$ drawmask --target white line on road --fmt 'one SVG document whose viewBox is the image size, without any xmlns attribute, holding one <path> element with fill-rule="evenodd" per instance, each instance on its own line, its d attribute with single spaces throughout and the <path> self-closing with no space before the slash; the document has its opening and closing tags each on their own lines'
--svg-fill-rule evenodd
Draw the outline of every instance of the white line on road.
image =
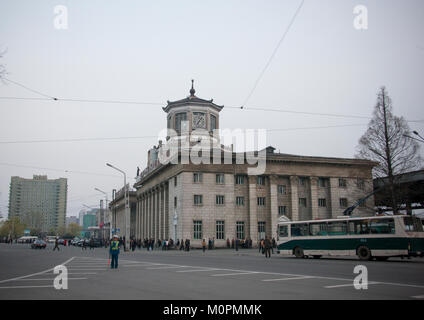
<svg viewBox="0 0 424 320">
<path fill-rule="evenodd" d="M 50 278 L 40 279 L 42 278 L 36 279 L 27 278 L 23 279 L 19 279 L 15 281 L 48 281 L 46 280 L 52 281 L 56 279 L 54 278 Z M 84 280 L 89 278 L 67 278 L 67 280 Z"/>
<path fill-rule="evenodd" d="M 323 287 L 329 289 L 333 288 L 348 287 L 349 287 L 354 285 L 352 281 L 351 283 L 347 284 L 336 285 L 330 286 L 325 286 Z M 382 284 L 384 283 L 378 282 L 368 282 L 368 285 L 375 284 Z"/>
<path fill-rule="evenodd" d="M 302 276 L 300 277 L 291 277 L 287 278 L 271 279 L 270 279 L 261 280 L 266 282 L 279 281 L 296 280 L 298 280 L 307 279 L 316 278 L 312 276 Z"/>
<path fill-rule="evenodd" d="M 150 268 L 144 268 L 147 270 L 160 270 L 167 269 L 180 268 L 187 267 L 185 266 L 169 266 L 165 267 L 158 267 L 152 268 L 148 267 Z"/>
<path fill-rule="evenodd" d="M 220 274 L 215 274 L 210 276 L 214 276 L 217 277 L 222 276 L 226 276 L 241 275 L 254 274 L 263 273 L 261 272 L 244 272 L 242 273 L 236 273 Z"/>
<path fill-rule="evenodd" d="M 0 287 L 0 289 L 19 289 L 36 288 L 50 288 L 55 286 L 52 285 L 46 285 L 42 286 L 14 286 L 4 287 Z"/>
<path fill-rule="evenodd" d="M 214 268 L 210 268 L 208 269 L 204 269 L 194 270 L 190 270 L 176 271 L 177 273 L 181 273 L 196 272 L 214 271 L 222 270 L 223 269 Z M 195 268 L 194 266 L 193 268 Z"/>
</svg>

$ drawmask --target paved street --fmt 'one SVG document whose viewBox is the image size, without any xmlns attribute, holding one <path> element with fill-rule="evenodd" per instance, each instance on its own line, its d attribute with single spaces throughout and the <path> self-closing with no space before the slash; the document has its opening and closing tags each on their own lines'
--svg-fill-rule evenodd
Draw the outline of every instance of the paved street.
<svg viewBox="0 0 424 320">
<path fill-rule="evenodd" d="M 49 245 L 46 250 L 31 250 L 28 245 L 15 245 L 0 244 L 0 299 L 158 299 L 162 300 L 221 299 L 357 299 L 424 299 L 424 259 L 415 259 L 407 260 L 395 259 L 384 262 L 361 262 L 355 259 L 338 258 L 306 259 L 299 259 L 274 255 L 271 259 L 267 259 L 255 249 L 238 251 L 223 249 L 209 251 L 193 250 L 189 252 L 173 251 L 154 251 L 138 250 L 120 255 L 119 269 L 113 271 L 107 267 L 108 250 L 101 248 L 83 250 L 77 247 L 61 247 L 60 251 L 53 252 L 53 246 Z M 56 290 L 53 286 L 53 267 L 64 263 L 68 269 L 68 290 Z M 353 269 L 358 263 L 368 267 L 369 285 L 367 290 L 356 290 L 353 285 L 354 274 Z"/>
</svg>

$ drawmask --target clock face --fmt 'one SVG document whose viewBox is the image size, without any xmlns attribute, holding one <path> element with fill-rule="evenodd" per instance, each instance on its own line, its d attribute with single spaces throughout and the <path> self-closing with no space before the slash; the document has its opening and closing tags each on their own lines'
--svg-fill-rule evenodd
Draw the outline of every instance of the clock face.
<svg viewBox="0 0 424 320">
<path fill-rule="evenodd" d="M 206 128 L 206 117 L 205 113 L 195 112 L 193 114 L 193 118 L 192 125 L 194 129 L 199 128 L 207 129 Z"/>
</svg>

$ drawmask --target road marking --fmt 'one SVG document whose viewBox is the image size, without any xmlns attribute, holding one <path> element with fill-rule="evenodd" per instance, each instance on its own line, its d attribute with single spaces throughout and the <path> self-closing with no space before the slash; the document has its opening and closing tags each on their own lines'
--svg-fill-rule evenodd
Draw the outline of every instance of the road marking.
<svg viewBox="0 0 424 320">
<path fill-rule="evenodd" d="M 167 269 L 178 268 L 182 268 L 187 266 L 166 266 L 168 267 L 164 267 L 150 268 L 144 268 L 147 270 L 160 270 Z"/>
<path fill-rule="evenodd" d="M 323 287 L 329 289 L 332 288 L 349 287 L 354 285 L 353 282 L 352 283 L 346 284 L 337 285 L 329 286 L 325 286 Z M 368 282 L 368 285 L 375 284 L 382 284 L 384 283 L 378 282 Z"/>
<path fill-rule="evenodd" d="M 269 279 L 261 280 L 267 282 L 278 281 L 295 280 L 299 280 L 306 279 L 317 278 L 313 276 L 301 276 L 299 277 L 293 277 L 285 278 L 273 279 Z"/>
<path fill-rule="evenodd" d="M 43 274 L 48 272 L 54 270 L 54 267 L 47 270 L 35 273 L 32 274 L 19 277 L 11 278 L 12 279 L 1 280 L 0 283 L 3 283 L 12 281 L 26 278 L 31 277 L 37 275 Z M 71 258 L 67 260 L 63 263 L 60 265 L 66 265 L 66 264 L 74 259 L 74 257 Z"/>
<path fill-rule="evenodd" d="M 217 277 L 222 276 L 226 276 L 241 275 L 254 274 L 263 273 L 261 272 L 244 272 L 242 273 L 236 273 L 220 274 L 215 274 L 210 276 L 214 276 Z"/>
<path fill-rule="evenodd" d="M 68 268 L 68 270 L 75 271 L 94 271 L 107 270 L 108 268 L 106 267 L 104 268 Z"/>
<path fill-rule="evenodd" d="M 203 269 L 195 270 L 191 270 L 175 271 L 179 273 L 195 272 L 213 271 L 222 270 L 222 269 L 215 268 L 212 268 L 208 269 Z"/>
<path fill-rule="evenodd" d="M 19 279 L 15 281 L 45 281 L 49 280 L 50 281 L 55 280 L 55 278 L 35 279 L 26 278 L 24 279 Z M 84 280 L 89 278 L 69 278 L 66 280 Z"/>
<path fill-rule="evenodd" d="M 0 289 L 19 289 L 36 288 L 51 288 L 55 286 L 52 285 L 46 285 L 42 286 L 14 286 L 4 287 L 0 287 Z"/>
</svg>

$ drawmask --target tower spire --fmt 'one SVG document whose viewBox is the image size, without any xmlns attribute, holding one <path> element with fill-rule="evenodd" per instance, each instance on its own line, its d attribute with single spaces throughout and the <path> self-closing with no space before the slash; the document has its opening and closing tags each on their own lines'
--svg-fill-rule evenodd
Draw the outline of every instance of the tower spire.
<svg viewBox="0 0 424 320">
<path fill-rule="evenodd" d="M 194 81 L 192 78 L 191 82 L 192 80 L 192 86 L 190 90 L 190 95 L 193 96 L 194 96 L 195 92 L 194 85 Z"/>
</svg>

